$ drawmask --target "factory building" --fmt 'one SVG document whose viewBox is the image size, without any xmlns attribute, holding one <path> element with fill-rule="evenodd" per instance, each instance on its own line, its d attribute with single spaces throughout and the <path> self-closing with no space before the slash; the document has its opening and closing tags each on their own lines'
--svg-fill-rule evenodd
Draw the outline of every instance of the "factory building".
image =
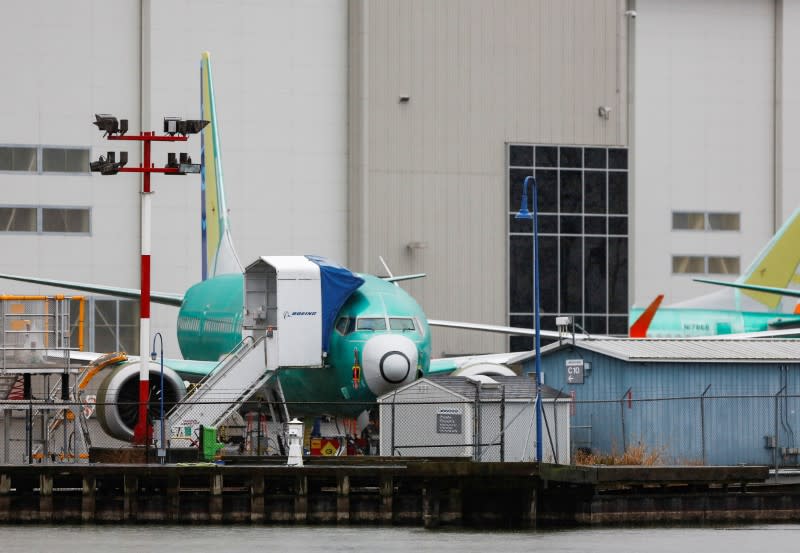
<svg viewBox="0 0 800 553">
<path fill-rule="evenodd" d="M 541 349 L 540 376 L 545 384 L 573 397 L 570 422 L 573 449 L 602 454 L 621 453 L 632 448 L 640 448 L 644 455 L 663 463 L 719 465 L 755 464 L 776 466 L 797 466 L 800 462 L 800 345 L 797 340 L 734 340 L 586 339 L 552 344 Z M 535 373 L 534 357 L 522 353 L 514 362 L 522 364 L 526 373 Z"/>
<path fill-rule="evenodd" d="M 139 288 L 140 178 L 132 174 L 105 176 L 88 172 L 88 162 L 113 149 L 91 123 L 96 112 L 129 118 L 131 132 L 161 129 L 163 116 L 198 117 L 199 60 L 202 51 L 212 52 L 224 173 L 234 241 L 244 264 L 263 255 L 320 254 L 362 272 L 385 273 L 381 255 L 395 274 L 426 272 L 427 278 L 403 283 L 431 318 L 528 326 L 532 325 L 531 224 L 515 220 L 525 176 L 537 177 L 544 326 L 552 328 L 554 315 L 568 315 L 592 333 L 625 333 L 629 305 L 647 303 L 659 292 L 676 302 L 708 290 L 691 276 L 738 274 L 798 204 L 800 163 L 791 153 L 800 144 L 797 97 L 800 69 L 788 63 L 800 49 L 800 40 L 787 30 L 800 24 L 800 0 L 543 0 L 535 2 L 341 0 L 252 2 L 199 0 L 80 0 L 68 3 L 38 0 L 7 4 L 0 25 L 0 43 L 7 53 L 0 102 L 0 246 L 6 254 L 0 272 Z M 152 289 L 181 293 L 200 278 L 200 183 L 197 175 L 153 177 Z M 136 301 L 89 297 L 87 349 L 137 351 L 139 315 Z M 476 353 L 531 347 L 529 340 L 451 330 L 434 330 L 433 355 Z M 152 330 L 164 333 L 166 355 L 177 355 L 174 307 L 153 307 Z M 7 282 L 3 293 L 54 293 L 39 286 Z M 178 149 L 199 160 L 199 139 L 191 139 Z M 154 149 L 154 163 L 164 165 L 170 149 Z M 141 153 L 131 148 L 129 164 L 140 164 Z"/>
</svg>

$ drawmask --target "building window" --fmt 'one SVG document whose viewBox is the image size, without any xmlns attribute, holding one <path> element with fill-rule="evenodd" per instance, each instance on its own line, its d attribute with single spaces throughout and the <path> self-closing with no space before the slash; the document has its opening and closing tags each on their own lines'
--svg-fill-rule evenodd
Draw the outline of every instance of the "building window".
<svg viewBox="0 0 800 553">
<path fill-rule="evenodd" d="M 740 231 L 740 213 L 694 212 L 673 212 L 672 217 L 672 230 L 726 231 Z"/>
<path fill-rule="evenodd" d="M 5 232 L 37 232 L 37 209 L 32 207 L 0 207 L 0 231 Z"/>
<path fill-rule="evenodd" d="M 139 301 L 131 300 L 88 296 L 86 300 L 84 325 L 86 330 L 85 349 L 89 351 L 102 352 L 124 352 L 134 355 L 139 354 Z M 70 312 L 73 329 L 77 328 L 78 306 L 74 305 Z"/>
<path fill-rule="evenodd" d="M 75 173 L 89 173 L 89 149 L 84 148 L 42 147 L 42 172 Z"/>
<path fill-rule="evenodd" d="M 0 145 L 0 171 L 23 172 L 31 173 L 90 174 L 89 167 L 90 149 L 83 147 L 34 146 L 22 146 Z"/>
<path fill-rule="evenodd" d="M 511 325 L 529 328 L 533 326 L 532 221 L 513 218 L 519 209 L 524 179 L 534 175 L 537 181 L 540 276 L 540 311 L 542 328 L 555 330 L 555 316 L 568 315 L 587 332 L 601 334 L 627 334 L 628 292 L 628 152 L 626 148 L 509 144 L 508 149 L 509 245 L 509 321 Z M 510 345 L 512 351 L 532 348 L 532 338 L 512 337 Z"/>
<path fill-rule="evenodd" d="M 29 172 L 38 172 L 37 155 L 37 148 L 34 146 L 0 146 L 0 171 Z"/>
<path fill-rule="evenodd" d="M 89 208 L 42 208 L 42 232 L 69 233 L 89 233 Z"/>
<path fill-rule="evenodd" d="M 672 256 L 672 270 L 673 274 L 713 274 L 736 275 L 740 274 L 740 258 L 728 256 L 684 256 Z"/>
<path fill-rule="evenodd" d="M 90 220 L 91 212 L 89 207 L 45 207 L 23 206 L 0 206 L 0 232 L 56 233 L 61 234 L 90 234 Z"/>
</svg>

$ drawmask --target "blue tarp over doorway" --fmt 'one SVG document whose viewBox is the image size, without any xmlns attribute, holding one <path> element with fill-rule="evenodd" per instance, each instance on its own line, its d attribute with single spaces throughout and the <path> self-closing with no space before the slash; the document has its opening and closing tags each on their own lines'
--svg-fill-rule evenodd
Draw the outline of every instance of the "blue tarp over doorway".
<svg viewBox="0 0 800 553">
<path fill-rule="evenodd" d="M 306 255 L 307 259 L 319 266 L 320 272 L 321 301 L 322 311 L 322 351 L 328 352 L 330 334 L 335 322 L 337 314 L 350 295 L 364 283 L 363 279 L 351 271 L 320 256 Z"/>
</svg>

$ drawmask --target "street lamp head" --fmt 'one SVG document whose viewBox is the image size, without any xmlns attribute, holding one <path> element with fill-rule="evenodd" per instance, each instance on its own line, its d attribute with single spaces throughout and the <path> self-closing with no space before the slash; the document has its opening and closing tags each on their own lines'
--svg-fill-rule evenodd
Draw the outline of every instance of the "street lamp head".
<svg viewBox="0 0 800 553">
<path fill-rule="evenodd" d="M 152 361 L 156 361 L 157 357 L 157 352 L 155 351 L 151 351 L 150 356 L 150 357 Z"/>
<path fill-rule="evenodd" d="M 515 219 L 525 219 L 529 220 L 533 219 L 533 217 L 527 206 L 528 202 L 527 189 L 528 191 L 528 182 L 530 179 L 533 183 L 532 186 L 536 186 L 535 177 L 529 176 L 525 178 L 523 185 L 523 192 L 521 202 L 521 206 L 519 212 L 515 215 Z"/>
</svg>

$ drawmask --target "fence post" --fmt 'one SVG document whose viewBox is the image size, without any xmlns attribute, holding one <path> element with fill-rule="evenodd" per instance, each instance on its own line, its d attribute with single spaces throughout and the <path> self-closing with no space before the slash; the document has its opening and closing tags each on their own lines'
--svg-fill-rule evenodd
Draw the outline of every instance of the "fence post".
<svg viewBox="0 0 800 553">
<path fill-rule="evenodd" d="M 391 409 L 391 452 L 390 456 L 394 457 L 395 453 L 395 407 L 396 393 L 392 398 Z"/>
<path fill-rule="evenodd" d="M 623 443 L 623 454 L 627 449 L 627 441 L 625 425 L 624 409 L 625 407 L 625 398 L 628 397 L 632 390 L 630 387 L 625 393 L 620 400 L 621 414 L 622 437 Z"/>
<path fill-rule="evenodd" d="M 779 429 L 778 398 L 787 386 L 785 385 L 774 395 L 774 420 L 775 428 L 773 454 L 773 462 L 775 470 L 775 477 L 777 480 L 778 474 L 778 452 L 780 440 L 779 439 Z"/>
<path fill-rule="evenodd" d="M 709 383 L 700 397 L 700 408 L 701 430 L 701 450 L 702 462 L 705 467 L 707 461 L 706 456 L 705 430 L 704 417 L 704 401 L 706 394 L 712 385 Z"/>
<path fill-rule="evenodd" d="M 503 384 L 501 393 L 500 418 L 500 461 L 505 463 L 505 387 Z"/>
</svg>

